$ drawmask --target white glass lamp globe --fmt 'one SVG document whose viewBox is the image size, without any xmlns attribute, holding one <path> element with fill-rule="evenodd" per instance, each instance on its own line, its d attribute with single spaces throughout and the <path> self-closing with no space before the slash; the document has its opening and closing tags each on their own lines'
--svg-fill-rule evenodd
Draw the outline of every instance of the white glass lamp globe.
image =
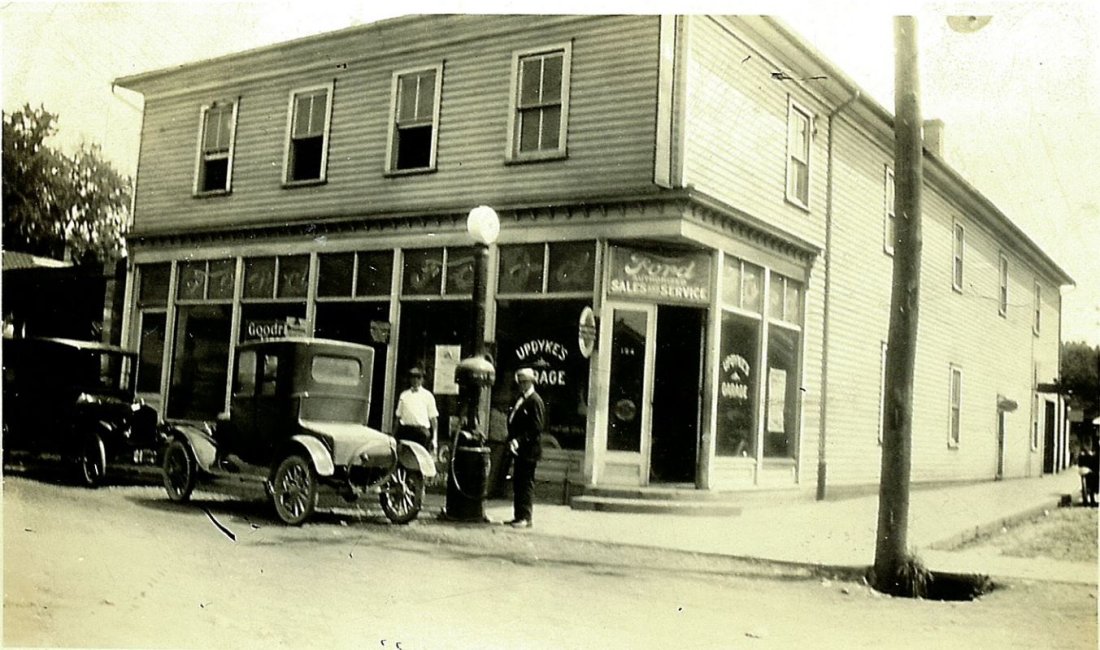
<svg viewBox="0 0 1100 650">
<path fill-rule="evenodd" d="M 490 245 L 496 241 L 500 231 L 500 223 L 496 211 L 488 206 L 483 205 L 473 208 L 469 213 L 467 221 L 467 231 L 476 242 L 486 245 Z"/>
</svg>

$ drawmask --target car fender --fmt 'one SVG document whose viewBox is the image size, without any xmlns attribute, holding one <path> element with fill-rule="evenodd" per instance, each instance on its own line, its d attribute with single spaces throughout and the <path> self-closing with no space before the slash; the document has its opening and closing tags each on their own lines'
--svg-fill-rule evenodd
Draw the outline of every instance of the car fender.
<svg viewBox="0 0 1100 650">
<path fill-rule="evenodd" d="M 331 454 L 321 441 L 314 437 L 300 434 L 291 437 L 291 441 L 301 446 L 308 454 L 318 475 L 326 477 L 331 476 L 335 473 L 335 465 Z"/>
<path fill-rule="evenodd" d="M 212 471 L 216 460 L 217 448 L 214 439 L 207 431 L 200 427 L 188 424 L 174 424 L 167 432 L 168 440 L 179 439 L 189 446 L 199 467 L 203 470 L 208 472 Z"/>
<path fill-rule="evenodd" d="M 404 440 L 398 440 L 398 461 L 401 466 L 418 471 L 426 478 L 430 478 L 436 476 L 436 468 L 434 459 L 425 447 L 415 442 Z"/>
</svg>

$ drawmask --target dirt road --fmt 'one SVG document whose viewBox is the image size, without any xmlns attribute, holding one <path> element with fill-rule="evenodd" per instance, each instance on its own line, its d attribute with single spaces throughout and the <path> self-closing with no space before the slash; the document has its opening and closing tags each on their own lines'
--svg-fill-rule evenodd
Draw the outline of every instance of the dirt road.
<svg viewBox="0 0 1100 650">
<path fill-rule="evenodd" d="M 261 504 L 231 502 L 201 495 L 196 505 L 173 507 L 158 488 L 127 486 L 91 491 L 9 476 L 4 479 L 4 645 L 9 646 L 224 648 L 318 647 L 335 648 L 764 648 L 1097 647 L 1095 589 L 1080 585 L 1018 583 L 973 602 L 952 603 L 891 599 L 853 582 L 825 580 L 802 572 L 680 553 L 559 541 L 501 527 L 389 526 L 382 518 L 348 513 L 319 517 L 317 522 L 295 530 L 275 524 Z"/>
</svg>

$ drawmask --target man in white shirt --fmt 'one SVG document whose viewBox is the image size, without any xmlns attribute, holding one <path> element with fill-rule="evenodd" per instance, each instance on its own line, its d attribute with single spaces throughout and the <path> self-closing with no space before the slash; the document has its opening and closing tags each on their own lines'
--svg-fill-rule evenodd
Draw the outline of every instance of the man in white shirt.
<svg viewBox="0 0 1100 650">
<path fill-rule="evenodd" d="M 438 413 L 434 395 L 423 387 L 423 372 L 415 367 L 408 371 L 410 386 L 400 394 L 396 410 L 397 428 L 396 438 L 417 442 L 430 451 L 434 451 L 436 444 Z"/>
</svg>

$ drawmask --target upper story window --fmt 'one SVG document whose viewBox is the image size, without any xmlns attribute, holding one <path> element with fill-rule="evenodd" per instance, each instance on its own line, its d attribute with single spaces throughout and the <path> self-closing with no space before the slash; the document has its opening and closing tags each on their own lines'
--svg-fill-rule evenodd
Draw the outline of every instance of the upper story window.
<svg viewBox="0 0 1100 650">
<path fill-rule="evenodd" d="M 238 102 L 223 102 L 203 106 L 200 111 L 200 127 L 197 159 L 193 193 L 197 195 L 229 192 L 231 187 L 231 175 Z"/>
<path fill-rule="evenodd" d="M 804 209 L 809 209 L 810 180 L 810 160 L 812 129 L 812 115 L 809 110 L 795 102 L 792 98 L 788 98 L 787 180 L 786 187 L 786 196 L 787 200 Z"/>
<path fill-rule="evenodd" d="M 435 170 L 442 71 L 442 64 L 431 67 L 393 73 L 391 100 L 391 121 L 387 151 L 386 172 L 417 171 Z"/>
<path fill-rule="evenodd" d="M 1040 333 L 1041 321 L 1041 307 L 1042 301 L 1041 286 L 1037 279 L 1034 284 L 1033 313 L 1033 333 L 1037 335 Z"/>
<path fill-rule="evenodd" d="M 954 290 L 961 292 L 963 289 L 963 275 L 965 232 L 962 224 L 956 221 L 953 227 L 953 251 L 952 274 L 952 286 Z"/>
<path fill-rule="evenodd" d="M 961 428 L 961 402 L 962 380 L 962 369 L 951 364 L 949 378 L 949 435 L 948 444 L 952 447 L 956 447 L 960 444 Z"/>
<path fill-rule="evenodd" d="M 288 124 L 287 141 L 284 164 L 284 181 L 288 184 L 308 182 L 321 182 L 325 180 L 333 87 L 332 83 L 324 85 L 291 91 L 288 112 Z"/>
<path fill-rule="evenodd" d="M 885 167 L 884 190 L 884 251 L 889 255 L 893 255 L 896 236 L 895 184 L 894 170 L 887 166 Z"/>
<path fill-rule="evenodd" d="M 1007 315 L 1008 299 L 1009 267 L 1007 258 L 1002 252 L 999 256 L 999 279 L 998 308 L 999 314 L 1003 316 Z"/>
<path fill-rule="evenodd" d="M 511 108 L 509 115 L 508 147 L 507 156 L 509 160 L 516 161 L 565 157 L 566 151 L 572 42 L 562 45 L 516 52 L 513 57 Z"/>
</svg>

